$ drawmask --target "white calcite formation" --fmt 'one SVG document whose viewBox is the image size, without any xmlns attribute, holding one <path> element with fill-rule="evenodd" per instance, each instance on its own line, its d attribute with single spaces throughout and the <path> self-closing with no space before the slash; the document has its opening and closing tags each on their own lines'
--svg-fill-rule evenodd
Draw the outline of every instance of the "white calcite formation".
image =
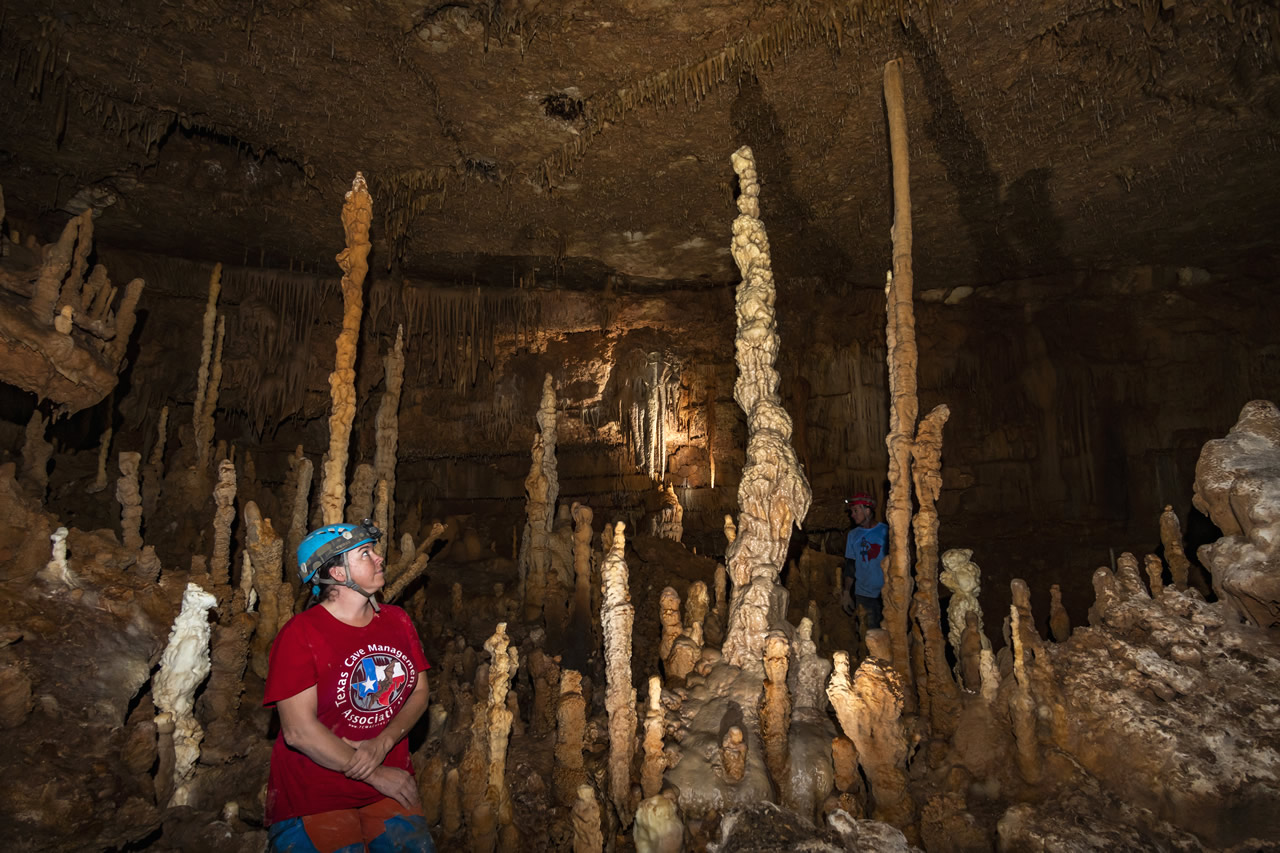
<svg viewBox="0 0 1280 853">
<path fill-rule="evenodd" d="M 748 443 L 738 491 L 740 509 L 736 539 L 728 546 L 725 556 L 733 586 L 724 650 L 725 659 L 736 666 L 760 667 L 767 630 L 786 615 L 786 592 L 776 581 L 785 560 L 792 527 L 800 525 L 808 511 L 812 495 L 791 443 L 792 423 L 778 396 L 779 377 L 775 365 L 780 343 L 774 308 L 776 294 L 766 231 L 758 216 L 760 187 L 752 150 L 744 145 L 731 158 L 741 188 L 737 203 L 740 214 L 734 221 L 731 251 L 743 277 L 736 294 L 737 335 L 734 342 L 738 373 L 733 395 L 747 417 Z"/>
<path fill-rule="evenodd" d="M 948 640 L 957 661 L 961 660 L 961 647 L 967 612 L 975 612 L 978 618 L 978 628 L 981 633 L 982 648 L 991 649 L 990 642 L 982 628 L 982 612 L 979 601 L 981 569 L 972 560 L 972 549 L 948 549 L 942 556 L 943 569 L 938 579 L 952 592 L 947 610 L 949 628 Z"/>
<path fill-rule="evenodd" d="M 189 583 L 183 597 L 182 608 L 172 627 L 167 645 L 161 658 L 159 671 L 153 680 L 152 688 L 153 698 L 158 710 L 157 724 L 163 728 L 172 725 L 175 759 L 173 778 L 174 792 L 169 805 L 187 805 L 183 783 L 190 779 L 198 759 L 203 732 L 193 713 L 195 691 L 210 672 L 210 643 L 211 631 L 206 612 L 217 604 L 215 597 L 194 583 Z"/>
<path fill-rule="evenodd" d="M 1193 503 L 1218 526 L 1225 536 L 1198 551 L 1201 561 L 1212 572 L 1214 592 L 1248 623 L 1270 628 L 1280 627 L 1280 412 L 1274 402 L 1254 401 L 1245 405 L 1237 422 L 1225 438 L 1206 443 L 1197 465 Z"/>
</svg>

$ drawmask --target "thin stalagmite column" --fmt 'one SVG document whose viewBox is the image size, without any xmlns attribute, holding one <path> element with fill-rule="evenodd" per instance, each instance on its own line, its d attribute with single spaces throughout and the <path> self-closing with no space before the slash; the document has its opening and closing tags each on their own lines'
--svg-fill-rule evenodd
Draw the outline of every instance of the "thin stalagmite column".
<svg viewBox="0 0 1280 853">
<path fill-rule="evenodd" d="M 586 701 L 582 691 L 582 674 L 574 670 L 564 669 L 561 674 L 559 699 L 556 712 L 557 724 L 554 753 L 553 784 L 556 801 L 565 806 L 571 806 L 576 799 L 578 787 L 586 782 L 587 778 L 583 754 L 586 722 Z"/>
<path fill-rule="evenodd" d="M 245 525 L 245 546 L 254 570 L 253 588 L 257 594 L 260 618 L 251 646 L 252 669 L 262 678 L 266 678 L 270 647 L 276 635 L 293 614 L 293 601 L 292 586 L 283 578 L 283 559 L 284 541 L 275 533 L 270 519 L 264 519 L 256 503 L 250 501 L 245 504 L 243 514 Z"/>
<path fill-rule="evenodd" d="M 235 501 L 237 486 L 235 465 L 229 460 L 223 460 L 218 469 L 218 482 L 213 491 L 213 495 L 216 506 L 214 520 L 214 541 L 209 571 L 211 584 L 220 601 L 229 593 L 230 569 L 230 557 L 232 542 L 232 525 L 236 514 Z"/>
<path fill-rule="evenodd" d="M 124 547 L 130 550 L 140 550 L 144 544 L 141 533 L 142 521 L 142 504 L 139 486 L 139 466 L 141 454 L 132 450 L 119 453 L 118 464 L 120 474 L 116 486 L 116 498 L 121 508 L 122 539 Z"/>
<path fill-rule="evenodd" d="M 39 323 L 48 326 L 53 324 L 55 307 L 65 278 L 72 264 L 75 244 L 85 217 L 92 213 L 87 209 L 81 216 L 74 217 L 67 222 L 57 242 L 46 249 L 40 271 L 37 278 L 29 304 L 30 310 Z"/>
<path fill-rule="evenodd" d="M 666 661 L 676 640 L 685 631 L 680 615 L 681 601 L 679 595 L 674 588 L 668 586 L 664 588 L 660 594 L 659 605 L 659 618 L 661 629 L 658 651 L 660 660 Z"/>
<path fill-rule="evenodd" d="M 1027 656 L 1031 650 L 1025 640 L 1025 622 L 1019 606 L 1015 602 L 1010 608 L 1012 627 L 1015 685 L 1009 696 L 1009 708 L 1016 745 L 1016 764 L 1023 779 L 1032 785 L 1040 781 L 1043 769 L 1036 729 L 1036 709 L 1027 668 Z"/>
<path fill-rule="evenodd" d="M 126 286 L 125 293 L 116 311 L 114 322 L 114 336 L 105 346 L 104 353 L 113 365 L 118 365 L 123 357 L 128 346 L 136 321 L 136 308 L 145 284 L 142 278 L 135 278 Z"/>
<path fill-rule="evenodd" d="M 765 676 L 759 712 L 761 736 L 764 743 L 765 762 L 775 786 L 780 790 L 789 791 L 789 738 L 792 704 L 787 685 L 790 649 L 785 633 L 779 630 L 772 630 L 769 634 L 766 642 L 763 661 Z"/>
<path fill-rule="evenodd" d="M 107 466 L 113 434 L 113 430 L 109 421 L 100 439 L 98 462 L 94 481 L 86 488 L 86 493 L 95 494 L 105 490 L 107 483 Z M 107 407 L 108 412 L 112 411 L 113 406 L 110 402 Z M 109 400 L 113 399 L 109 396 Z"/>
<path fill-rule="evenodd" d="M 144 519 L 153 519 L 158 508 L 163 488 L 163 466 L 168 424 L 168 406 L 163 406 L 160 414 L 157 429 L 157 438 L 147 462 L 143 468 L 142 485 L 142 495 Z"/>
<path fill-rule="evenodd" d="M 574 502 L 571 507 L 571 514 L 574 522 L 573 539 L 573 555 L 575 584 L 574 588 L 573 607 L 570 622 L 571 630 L 584 637 L 591 633 L 591 572 L 593 524 L 593 513 L 590 507 Z"/>
<path fill-rule="evenodd" d="M 341 329 L 336 344 L 335 368 L 329 378 L 331 405 L 329 421 L 329 449 L 324 461 L 320 500 L 323 525 L 342 523 L 345 501 L 345 474 L 347 467 L 350 434 L 356 411 L 355 374 L 354 366 L 358 347 L 359 330 L 363 308 L 363 282 L 368 269 L 367 258 L 370 250 L 369 231 L 372 215 L 372 200 L 362 173 L 357 172 L 350 191 L 346 195 L 341 217 L 346 239 L 346 248 L 335 258 L 343 273 L 341 284 L 344 308 Z"/>
<path fill-rule="evenodd" d="M 955 728 L 959 706 L 959 693 L 946 659 L 946 643 L 941 630 L 941 612 L 938 593 L 938 517 L 936 502 L 942 488 L 942 430 L 949 416 L 947 405 L 938 405 L 921 421 L 912 448 L 912 474 L 918 506 L 914 527 L 917 558 L 916 569 L 915 619 L 923 641 L 924 672 L 918 673 L 917 690 L 927 694 L 930 723 L 935 736 L 949 736 Z"/>
<path fill-rule="evenodd" d="M 610 797 L 625 829 L 631 822 L 633 807 L 631 803 L 631 768 L 636 745 L 637 716 L 636 707 L 636 692 L 632 685 L 631 657 L 634 614 L 628 587 L 628 571 L 624 556 L 625 542 L 625 522 L 615 522 L 611 546 L 602 566 L 604 593 L 601 619 L 605 650 L 606 688 L 606 706 L 609 722 L 608 788 Z"/>
<path fill-rule="evenodd" d="M 366 518 L 371 518 L 374 499 L 374 491 L 376 484 L 376 475 L 373 465 L 366 463 L 361 463 L 357 465 L 348 490 L 349 501 L 346 512 L 347 522 L 354 524 L 359 524 Z"/>
<path fill-rule="evenodd" d="M 1146 554 L 1144 560 L 1144 568 L 1149 580 L 1150 591 L 1153 598 L 1157 598 L 1163 593 L 1163 564 L 1158 556 L 1151 554 Z"/>
<path fill-rule="evenodd" d="M 601 811 L 593 787 L 584 783 L 577 788 L 575 802 L 571 811 L 573 831 L 573 853 L 601 853 L 604 844 L 601 826 Z"/>
<path fill-rule="evenodd" d="M 556 399 L 551 374 L 546 374 L 536 420 L 539 430 L 535 434 L 531 451 L 531 468 L 525 482 L 527 519 L 518 562 L 518 567 L 524 588 L 524 614 L 527 621 L 541 620 L 551 559 L 550 538 L 553 526 L 558 486 L 556 451 L 557 438 Z"/>
<path fill-rule="evenodd" d="M 519 651 L 511 646 L 506 631 L 506 623 L 499 623 L 493 635 L 485 642 L 484 649 L 491 657 L 488 681 L 489 693 L 487 706 L 488 768 L 486 798 L 497 821 L 501 849 L 512 850 L 513 808 L 506 782 L 506 756 L 514 716 L 508 705 L 508 691 L 519 662 Z"/>
<path fill-rule="evenodd" d="M 738 370 L 733 396 L 748 418 L 748 443 L 738 491 L 739 505 L 738 536 L 726 549 L 726 561 L 733 587 L 723 650 L 726 661 L 738 667 L 760 667 L 766 634 L 773 623 L 785 617 L 786 591 L 776 582 L 784 563 L 793 525 L 798 527 L 808 512 L 811 490 L 790 443 L 793 425 L 778 396 L 779 376 L 774 365 L 780 343 L 774 309 L 775 289 L 767 234 L 759 216 L 760 185 L 751 148 L 744 146 L 732 155 L 732 163 L 739 180 L 738 217 L 734 220 L 731 252 L 743 278 L 736 292 L 737 329 L 734 352 Z"/>
<path fill-rule="evenodd" d="M 661 791 L 664 773 L 667 765 L 664 748 L 665 714 L 661 704 L 662 685 L 660 676 L 651 676 L 649 680 L 648 706 L 644 722 L 643 753 L 641 772 L 641 780 L 642 794 L 645 799 L 656 795 Z"/>
<path fill-rule="evenodd" d="M 23 479 L 33 490 L 42 505 L 48 485 L 48 463 L 53 451 L 53 446 L 45 440 L 46 429 L 49 423 L 37 406 L 33 411 L 25 430 L 22 453 L 23 465 Z"/>
<path fill-rule="evenodd" d="M 313 472 L 313 462 L 302 453 L 302 446 L 298 445 L 296 452 L 290 460 L 290 465 L 293 470 L 295 485 L 286 551 L 291 568 L 296 569 L 296 549 L 306 534 L 307 516 Z M 290 578 L 296 576 L 296 572 L 290 572 Z"/>
<path fill-rule="evenodd" d="M 1182 533 L 1179 520 L 1171 505 L 1166 505 L 1160 517 L 1159 526 L 1165 557 L 1170 569 L 1173 587 L 1181 591 L 1186 591 L 1190 564 L 1185 554 Z"/>
<path fill-rule="evenodd" d="M 210 449 L 212 445 L 212 428 L 206 428 L 204 421 L 206 397 L 209 392 L 209 379 L 213 356 L 215 330 L 217 323 L 217 304 L 221 286 L 222 265 L 219 263 L 214 266 L 210 278 L 207 301 L 202 323 L 202 340 L 201 361 L 197 375 L 197 388 L 193 408 L 193 421 L 199 470 L 204 470 L 208 463 Z"/>
<path fill-rule="evenodd" d="M 887 351 L 891 404 L 889 433 L 887 437 L 889 492 L 885 516 L 889 527 L 889 545 L 883 593 L 884 627 L 889 633 L 893 665 L 908 683 L 913 683 L 908 642 L 908 606 L 912 596 L 910 545 L 911 517 L 910 451 L 918 412 L 917 387 L 917 353 L 913 307 L 912 238 L 907 130 L 900 59 L 887 63 L 884 70 L 884 92 L 887 110 L 892 160 L 894 215 L 892 230 L 893 266 L 887 289 Z M 915 698 L 910 690 L 906 693 L 907 711 L 911 711 Z"/>
<path fill-rule="evenodd" d="M 1070 638 L 1071 630 L 1070 618 L 1062 602 L 1060 585 L 1052 584 L 1050 590 L 1051 598 L 1049 624 L 1051 636 L 1056 643 L 1064 643 Z"/>
<path fill-rule="evenodd" d="M 385 556 L 393 535 L 391 526 L 395 518 L 394 504 L 398 439 L 398 419 L 405 364 L 403 349 L 403 324 L 397 327 L 396 341 L 384 360 L 384 391 L 375 420 L 376 430 L 376 447 L 374 461 L 375 472 L 380 481 L 385 483 L 386 492 L 384 537 L 378 544 L 379 553 Z"/>
</svg>

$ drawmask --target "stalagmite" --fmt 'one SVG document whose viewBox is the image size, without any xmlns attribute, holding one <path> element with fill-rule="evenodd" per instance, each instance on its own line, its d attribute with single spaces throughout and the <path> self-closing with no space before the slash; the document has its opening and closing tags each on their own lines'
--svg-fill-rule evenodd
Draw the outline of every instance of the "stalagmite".
<svg viewBox="0 0 1280 853">
<path fill-rule="evenodd" d="M 157 438 L 147 462 L 143 468 L 142 483 L 142 496 L 144 520 L 155 518 L 163 490 L 164 471 L 163 466 L 168 420 L 168 406 L 164 406 L 161 411 L 157 428 Z"/>
<path fill-rule="evenodd" d="M 313 470 L 313 465 L 310 459 L 303 455 L 300 444 L 289 463 L 295 477 L 295 491 L 292 497 L 292 511 L 286 550 L 290 567 L 296 568 L 296 550 L 306 533 L 307 514 Z"/>
<path fill-rule="evenodd" d="M 591 614 L 591 573 L 593 524 L 593 513 L 590 507 L 575 502 L 570 509 L 574 523 L 573 538 L 574 584 L 573 607 L 570 619 L 570 625 L 574 633 L 585 638 L 590 635 L 592 623 Z"/>
<path fill-rule="evenodd" d="M 1152 597 L 1159 597 L 1163 590 L 1163 574 L 1164 566 L 1160 558 L 1152 554 L 1147 554 L 1144 559 L 1144 568 L 1149 581 L 1150 590 Z"/>
<path fill-rule="evenodd" d="M 349 504 L 346 513 L 348 523 L 357 524 L 372 516 L 373 497 L 376 484 L 376 474 L 373 465 L 366 463 L 361 463 L 357 465 L 348 490 Z"/>
<path fill-rule="evenodd" d="M 375 525 L 381 530 L 386 531 L 391 523 L 391 500 L 388 482 L 384 479 L 379 479 L 375 488 L 372 516 Z M 378 553 L 385 557 L 388 547 L 389 537 L 385 536 L 376 543 Z"/>
<path fill-rule="evenodd" d="M 938 577 L 952 592 L 948 608 L 949 641 L 954 655 L 959 661 L 968 612 L 976 613 L 978 633 L 981 637 L 983 648 L 990 648 L 990 643 L 983 633 L 982 612 L 978 597 L 980 590 L 980 567 L 970 559 L 973 553 L 971 549 L 950 549 L 942 554 L 943 570 Z"/>
<path fill-rule="evenodd" d="M 561 669 L 558 663 L 560 657 L 552 657 L 539 648 L 535 647 L 526 654 L 528 673 L 533 686 L 533 701 L 530 713 L 530 727 L 533 733 L 541 737 L 554 732 L 556 728 L 556 709 L 561 679 Z"/>
<path fill-rule="evenodd" d="M 1160 536 L 1163 546 L 1165 559 L 1169 566 L 1173 586 L 1179 590 L 1186 590 L 1190 565 L 1183 548 L 1183 536 L 1179 520 L 1171 505 L 1166 505 L 1159 519 Z"/>
<path fill-rule="evenodd" d="M 887 438 L 889 492 L 885 515 L 889 530 L 889 544 L 882 595 L 884 615 L 882 624 L 890 636 L 893 664 L 908 684 L 913 683 L 908 643 L 908 606 L 912 597 L 912 568 L 910 557 L 911 506 L 910 485 L 910 463 L 912 440 L 918 414 L 917 385 L 917 353 L 913 307 L 912 236 L 907 129 L 903 94 L 901 59 L 886 63 L 884 70 L 884 92 L 889 130 L 893 180 L 894 215 L 892 229 L 893 267 L 887 288 L 887 345 L 891 407 L 889 430 Z M 906 710 L 912 710 L 913 696 L 908 690 Z"/>
<path fill-rule="evenodd" d="M 784 563 L 793 525 L 799 527 L 808 511 L 812 493 L 790 443 L 792 425 L 777 392 L 779 377 L 774 366 L 779 344 L 774 308 L 775 290 L 767 236 L 759 215 L 759 185 L 752 150 L 744 145 L 731 156 L 741 191 L 737 203 L 740 214 L 734 221 L 731 251 L 743 278 L 736 295 L 737 332 L 735 344 L 738 373 L 733 395 L 748 419 L 748 443 L 738 491 L 740 509 L 737 538 L 727 548 L 725 557 L 733 587 L 723 651 L 726 660 L 735 666 L 759 668 L 766 634 L 772 624 L 785 618 L 785 590 L 776 582 Z"/>
<path fill-rule="evenodd" d="M 47 326 L 53 324 L 53 316 L 63 281 L 71 267 L 75 245 L 84 220 L 92 214 L 87 209 L 83 214 L 67 221 L 57 242 L 46 249 L 38 277 L 35 283 L 29 305 L 32 313 L 39 322 Z"/>
<path fill-rule="evenodd" d="M 558 487 L 556 453 L 557 433 L 555 393 L 551 375 L 547 374 L 544 381 L 540 405 L 536 418 L 539 429 L 535 434 L 531 451 L 532 461 L 530 471 L 525 481 L 526 495 L 526 524 L 522 540 L 518 566 L 524 586 L 524 614 L 527 621 L 541 619 L 550 562 L 549 540 L 553 525 Z"/>
<path fill-rule="evenodd" d="M 447 839 L 456 836 L 462 827 L 463 819 L 460 792 L 460 773 L 458 768 L 450 768 L 446 774 L 442 796 L 441 817 L 441 825 Z"/>
<path fill-rule="evenodd" d="M 1036 784 L 1040 781 L 1043 769 L 1036 729 L 1036 710 L 1026 663 L 1027 656 L 1031 651 L 1026 641 L 1027 627 L 1020 607 L 1015 602 L 1010 608 L 1013 644 L 1015 685 L 1009 697 L 1009 710 L 1017 748 L 1015 758 L 1019 772 L 1027 783 Z"/>
<path fill-rule="evenodd" d="M 172 627 L 167 645 L 161 657 L 158 671 L 152 682 L 152 694 L 159 713 L 156 723 L 163 729 L 173 725 L 172 739 L 175 759 L 172 781 L 173 791 L 168 806 L 188 805 L 184 784 L 191 778 L 198 756 L 203 732 L 193 713 L 195 691 L 210 672 L 210 627 L 206 614 L 217 603 L 215 598 L 195 584 L 189 582 L 183 597 L 182 608 Z"/>
<path fill-rule="evenodd" d="M 253 671 L 261 678 L 266 679 L 270 647 L 276 635 L 293 614 L 293 588 L 283 576 L 283 555 L 284 543 L 275 532 L 269 518 L 264 520 L 256 503 L 251 500 L 244 505 L 245 547 L 253 567 L 253 587 L 259 602 L 259 620 L 250 651 Z"/>
<path fill-rule="evenodd" d="M 402 573 L 396 576 L 384 590 L 383 599 L 390 603 L 398 599 L 405 589 L 421 576 L 429 563 L 431 547 L 444 535 L 445 527 L 439 522 L 434 522 L 427 536 L 418 547 L 412 562 Z M 461 585 L 455 583 L 451 592 L 455 623 L 461 620 Z"/>
<path fill-rule="evenodd" d="M 917 688 L 921 695 L 927 694 L 930 724 L 935 735 L 948 736 L 953 732 L 959 707 L 959 693 L 947 662 L 945 643 L 941 633 L 941 614 L 938 593 L 938 516 L 936 505 L 942 486 L 941 456 L 942 452 L 942 430 L 951 412 L 946 405 L 938 405 L 921 420 L 912 447 L 912 474 L 918 506 L 914 527 L 916 547 L 916 576 L 918 587 L 915 597 L 915 621 L 923 641 L 924 672 L 918 673 Z"/>
<path fill-rule="evenodd" d="M 1049 623 L 1051 635 L 1055 642 L 1062 643 L 1069 639 L 1071 632 L 1070 618 L 1062 602 L 1060 585 L 1052 584 L 1050 588 L 1051 599 Z"/>
<path fill-rule="evenodd" d="M 70 571 L 67 559 L 67 547 L 66 540 L 69 534 L 68 528 L 60 526 L 50 536 L 52 544 L 51 560 L 47 564 L 42 574 L 44 578 L 52 582 L 61 583 L 69 588 L 79 585 Z"/>
<path fill-rule="evenodd" d="M 107 464 L 109 457 L 113 431 L 109 422 L 100 439 L 97 470 L 93 483 L 85 489 L 87 493 L 96 494 L 106 489 L 107 483 Z M 110 411 L 110 405 L 107 410 Z"/>
<path fill-rule="evenodd" d="M 487 710 L 487 750 L 488 766 L 486 798 L 497 821 L 502 850 L 514 849 L 513 809 L 506 781 L 506 758 L 513 717 L 507 703 L 510 682 L 518 667 L 519 655 L 517 649 L 511 647 L 504 623 L 499 623 L 494 633 L 483 646 L 490 656 Z"/>
<path fill-rule="evenodd" d="M 642 800 L 637 809 L 633 837 L 637 853 L 680 853 L 684 848 L 683 844 L 685 829 L 675 802 L 667 796 L 659 795 Z"/>
<path fill-rule="evenodd" d="M 741 782 L 745 773 L 747 754 L 747 745 L 744 732 L 739 726 L 734 725 L 729 727 L 722 740 L 719 756 L 720 761 L 719 766 L 723 779 L 731 784 Z"/>
<path fill-rule="evenodd" d="M 399 434 L 398 423 L 400 402 L 405 366 L 403 347 L 403 324 L 397 327 L 396 341 L 384 359 L 384 390 L 375 420 L 376 432 L 376 445 L 374 467 L 378 480 L 386 484 L 385 525 L 380 525 L 385 535 L 378 545 L 379 553 L 385 555 L 393 534 L 391 527 L 395 518 L 395 495 L 397 451 Z"/>
<path fill-rule="evenodd" d="M 230 580 L 230 557 L 232 541 L 232 526 L 236 515 L 235 502 L 237 486 L 235 465 L 229 460 L 224 460 L 218 467 L 218 482 L 213 491 L 215 505 L 213 550 L 209 565 L 210 581 L 220 601 L 228 594 L 228 587 Z"/>
<path fill-rule="evenodd" d="M 125 293 L 116 311 L 114 329 L 114 335 L 107 344 L 104 353 L 112 364 L 119 364 L 127 349 L 136 320 L 135 310 L 145 284 L 141 278 L 135 278 L 126 286 Z"/>
<path fill-rule="evenodd" d="M 659 658 L 665 661 L 669 655 L 677 639 L 684 631 L 680 613 L 681 602 L 678 594 L 674 588 L 668 586 L 662 590 L 659 600 L 659 620 L 661 627 L 661 632 L 658 649 Z"/>
<path fill-rule="evenodd" d="M 655 537 L 668 539 L 678 542 L 682 541 L 683 533 L 683 518 L 684 510 L 675 491 L 674 485 L 669 485 L 661 493 L 662 506 L 658 514 L 654 519 L 654 528 L 652 533 Z"/>
<path fill-rule="evenodd" d="M 611 546 L 602 566 L 604 593 L 601 618 L 605 649 L 606 693 L 605 703 L 609 721 L 608 787 L 610 798 L 625 828 L 631 821 L 633 806 L 631 802 L 631 769 L 636 743 L 637 718 L 636 705 L 636 692 L 632 686 L 631 658 L 634 608 L 630 600 L 627 565 L 624 558 L 625 540 L 625 523 L 615 522 Z"/>
<path fill-rule="evenodd" d="M 827 690 L 842 729 L 856 747 L 858 758 L 870 786 L 874 818 L 892 824 L 911 837 L 916 808 L 907 790 L 906 762 L 908 754 L 908 741 L 901 717 L 904 706 L 904 685 L 901 675 L 882 656 L 875 656 L 874 652 L 885 653 L 890 642 L 882 630 L 868 631 L 868 644 L 873 647 L 873 655 L 861 663 L 851 684 L 849 677 L 849 658 L 845 651 L 834 652 L 834 668 Z"/>
<path fill-rule="evenodd" d="M 323 525 L 342 523 L 350 433 L 356 412 L 355 387 L 355 364 L 363 305 L 363 282 L 368 269 L 367 258 L 370 250 L 369 231 L 372 215 L 372 203 L 363 174 L 358 171 L 346 196 L 341 215 L 347 246 L 335 259 L 342 270 L 341 288 L 344 306 L 341 329 L 336 342 L 335 367 L 329 378 L 331 405 L 329 420 L 329 447 L 323 466 L 320 500 Z"/>
<path fill-rule="evenodd" d="M 219 262 L 214 267 L 210 277 L 207 302 L 202 323 L 202 340 L 201 361 L 197 375 L 197 388 L 193 408 L 193 421 L 198 459 L 197 468 L 203 471 L 207 465 L 213 437 L 212 424 L 205 424 L 206 398 L 209 392 L 209 380 L 213 354 L 215 328 L 217 321 L 217 302 L 221 287 L 221 276 L 222 266 Z"/>
<path fill-rule="evenodd" d="M 603 838 L 600 824 L 601 814 L 594 790 L 590 785 L 584 784 L 579 786 L 576 792 L 576 800 L 572 809 L 573 841 L 573 853 L 600 853 L 603 849 Z"/>
<path fill-rule="evenodd" d="M 958 661 L 957 665 L 965 688 L 970 691 L 977 692 L 982 688 L 982 676 L 981 665 L 984 637 L 979 626 L 978 613 L 968 610 L 965 614 L 966 620 L 959 649 L 957 655 Z"/>
<path fill-rule="evenodd" d="M 116 486 L 116 499 L 121 508 L 121 522 L 123 545 L 130 550 L 141 550 L 143 543 L 141 532 L 142 518 L 142 503 L 139 489 L 138 470 L 141 457 L 140 452 L 126 451 L 119 454 L 118 463 L 120 474 Z"/>
<path fill-rule="evenodd" d="M 53 446 L 44 439 L 48 421 L 37 406 L 33 411 L 25 430 L 22 452 L 24 482 L 35 494 L 39 502 L 43 503 L 48 484 L 48 464 L 53 452 Z"/>
<path fill-rule="evenodd" d="M 660 793 L 667 762 L 663 749 L 664 744 L 665 715 L 661 702 L 662 684 L 659 676 L 651 676 L 649 680 L 648 707 L 643 725 L 644 730 L 643 743 L 643 756 L 641 768 L 641 785 L 644 799 L 650 798 Z"/>
<path fill-rule="evenodd" d="M 553 783 L 556 800 L 562 805 L 569 806 L 575 801 L 578 789 L 587 779 L 583 755 L 586 720 L 586 703 L 581 684 L 582 674 L 566 668 L 561 675 L 559 700 L 556 713 L 557 721 Z"/>
<path fill-rule="evenodd" d="M 766 640 L 763 662 L 765 677 L 759 712 L 761 738 L 764 743 L 765 763 L 776 786 L 783 787 L 788 776 L 789 750 L 788 742 L 792 709 L 791 698 L 787 688 L 790 647 L 785 634 L 778 630 L 772 630 Z"/>
<path fill-rule="evenodd" d="M 691 628 L 696 623 L 704 623 L 710 607 L 708 590 L 705 582 L 700 580 L 692 583 L 687 593 L 685 604 L 685 623 Z"/>
</svg>

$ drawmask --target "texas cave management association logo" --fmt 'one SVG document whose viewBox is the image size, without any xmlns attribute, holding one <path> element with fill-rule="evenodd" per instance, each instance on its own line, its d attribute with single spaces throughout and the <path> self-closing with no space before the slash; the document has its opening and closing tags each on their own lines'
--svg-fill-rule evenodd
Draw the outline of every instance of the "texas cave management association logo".
<svg viewBox="0 0 1280 853">
<path fill-rule="evenodd" d="M 349 656 L 344 662 L 347 669 L 345 677 L 339 684 L 340 703 L 347 705 L 341 715 L 351 724 L 358 727 L 370 726 L 384 723 L 391 718 L 397 702 L 402 698 L 409 683 L 413 669 L 412 665 L 400 650 L 393 647 L 371 644 Z"/>
</svg>

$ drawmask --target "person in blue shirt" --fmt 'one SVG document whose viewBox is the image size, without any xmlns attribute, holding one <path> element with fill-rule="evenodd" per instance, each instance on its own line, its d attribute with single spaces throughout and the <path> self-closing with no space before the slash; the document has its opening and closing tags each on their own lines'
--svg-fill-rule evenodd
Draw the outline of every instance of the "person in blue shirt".
<svg viewBox="0 0 1280 853">
<path fill-rule="evenodd" d="M 876 502 L 868 494 L 859 492 L 845 502 L 854 525 L 847 538 L 842 580 L 841 604 L 846 615 L 853 615 L 855 603 L 865 610 L 868 630 L 880 627 L 882 619 L 882 605 L 881 592 L 884 582 L 882 563 L 887 547 L 887 525 L 875 520 Z"/>
</svg>

